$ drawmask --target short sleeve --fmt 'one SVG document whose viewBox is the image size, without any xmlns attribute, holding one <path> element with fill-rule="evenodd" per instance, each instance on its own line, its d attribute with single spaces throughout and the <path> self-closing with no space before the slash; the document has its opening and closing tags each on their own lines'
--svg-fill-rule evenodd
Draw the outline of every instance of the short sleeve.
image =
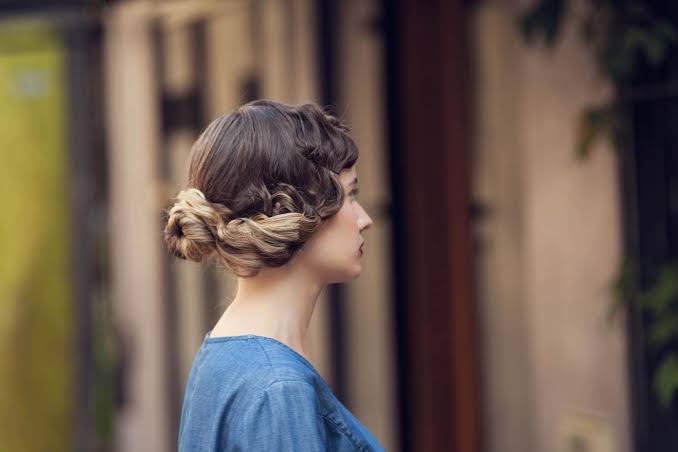
<svg viewBox="0 0 678 452">
<path fill-rule="evenodd" d="M 270 451 L 274 450 L 287 451 L 326 451 L 326 434 L 324 421 L 319 410 L 318 398 L 313 385 L 302 381 L 280 381 L 271 384 L 264 391 L 244 412 L 235 429 L 225 442 L 227 451 Z"/>
</svg>

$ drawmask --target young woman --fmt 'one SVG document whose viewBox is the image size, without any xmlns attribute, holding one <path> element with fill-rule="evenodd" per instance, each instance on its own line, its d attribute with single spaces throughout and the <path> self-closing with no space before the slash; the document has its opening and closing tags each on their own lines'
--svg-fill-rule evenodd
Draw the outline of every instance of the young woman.
<svg viewBox="0 0 678 452">
<path fill-rule="evenodd" d="M 295 106 L 259 99 L 213 121 L 202 133 L 191 149 L 188 187 L 179 193 L 175 204 L 169 209 L 165 237 L 168 249 L 178 257 L 199 262 L 211 257 L 238 277 L 237 294 L 216 324 L 206 335 L 194 359 L 185 390 L 179 430 L 180 452 L 263 451 L 361 451 L 384 450 L 375 437 L 342 405 L 309 360 L 306 344 L 308 326 L 319 294 L 327 284 L 350 281 L 361 274 L 362 234 L 373 222 L 357 200 L 358 182 L 355 166 L 359 153 L 346 125 L 312 104 Z"/>
</svg>

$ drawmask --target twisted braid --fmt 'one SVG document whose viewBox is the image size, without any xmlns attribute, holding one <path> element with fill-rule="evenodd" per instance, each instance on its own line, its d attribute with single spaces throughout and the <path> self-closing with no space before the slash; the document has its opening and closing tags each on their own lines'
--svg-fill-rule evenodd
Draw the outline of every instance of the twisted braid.
<svg viewBox="0 0 678 452">
<path fill-rule="evenodd" d="M 315 213 L 308 215 L 309 210 L 316 211 L 310 205 L 300 206 L 298 202 L 301 198 L 293 187 L 287 184 L 280 184 L 280 190 L 271 195 L 267 190 L 262 192 L 268 194 L 263 196 L 264 204 L 272 206 L 273 215 L 258 213 L 251 217 L 234 217 L 233 211 L 224 205 L 208 201 L 203 192 L 195 188 L 184 189 L 176 196 L 176 203 L 168 210 L 168 219 L 165 229 L 165 239 L 169 250 L 177 257 L 198 262 L 216 254 L 229 269 L 239 275 L 246 276 L 254 274 L 263 266 L 280 266 L 287 262 L 295 251 L 300 248 L 313 233 L 321 222 L 321 217 Z"/>
</svg>

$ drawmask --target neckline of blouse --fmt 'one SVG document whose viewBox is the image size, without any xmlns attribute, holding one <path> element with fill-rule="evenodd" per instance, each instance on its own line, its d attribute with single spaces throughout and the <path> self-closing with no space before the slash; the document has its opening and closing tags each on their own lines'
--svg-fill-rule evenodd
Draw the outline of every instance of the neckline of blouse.
<svg viewBox="0 0 678 452">
<path fill-rule="evenodd" d="M 209 330 L 205 336 L 204 342 L 208 344 L 211 343 L 227 342 L 239 340 L 258 339 L 269 341 L 282 347 L 290 352 L 300 360 L 315 373 L 320 377 L 320 374 L 310 361 L 298 352 L 286 344 L 274 338 L 255 334 L 247 334 L 224 336 L 211 337 L 212 330 Z"/>
</svg>

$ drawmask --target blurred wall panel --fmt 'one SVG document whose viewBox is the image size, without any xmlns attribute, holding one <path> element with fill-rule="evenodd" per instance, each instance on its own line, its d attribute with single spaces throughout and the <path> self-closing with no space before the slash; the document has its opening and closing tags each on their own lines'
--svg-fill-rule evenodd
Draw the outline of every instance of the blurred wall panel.
<svg viewBox="0 0 678 452">
<path fill-rule="evenodd" d="M 553 51 L 529 47 L 520 41 L 514 24 L 518 9 L 504 1 L 485 2 L 476 13 L 474 28 L 477 96 L 474 138 L 476 155 L 475 196 L 489 215 L 477 224 L 479 265 L 478 282 L 482 315 L 485 413 L 489 451 L 509 452 L 571 450 L 578 444 L 590 450 L 625 452 L 630 451 L 627 367 L 624 321 L 621 315 L 610 325 L 605 316 L 612 301 L 609 289 L 621 256 L 620 218 L 615 155 L 604 143 L 592 152 L 590 160 L 578 162 L 575 157 L 575 132 L 579 115 L 585 107 L 608 98 L 611 87 L 599 80 L 595 65 L 572 23 L 564 23 L 563 38 Z"/>
<path fill-rule="evenodd" d="M 260 45 L 257 50 L 257 65 L 261 79 L 261 96 L 284 102 L 294 102 L 300 100 L 295 98 L 295 72 L 301 69 L 295 63 L 296 51 L 293 40 L 294 32 L 293 28 L 294 12 L 291 8 L 293 0 L 253 0 L 255 8 L 255 20 L 253 24 L 258 37 L 257 41 Z"/>
<path fill-rule="evenodd" d="M 3 211 L 0 221 L 0 366 L 0 451 L 65 451 L 71 448 L 73 386 L 73 294 L 70 260 L 69 200 L 67 190 L 69 177 L 65 127 L 65 81 L 64 68 L 65 50 L 62 38 L 46 22 L 25 19 L 6 20 L 0 24 L 0 106 L 3 120 L 0 124 L 0 147 L 2 154 L 0 177 Z"/>
<path fill-rule="evenodd" d="M 107 125 L 110 162 L 112 281 L 114 314 L 129 348 L 130 361 L 124 372 L 124 403 L 117 418 L 116 433 L 117 449 L 121 451 L 170 451 L 169 413 L 166 405 L 167 385 L 163 331 L 163 305 L 161 243 L 158 216 L 161 194 L 158 189 L 157 158 L 160 124 L 157 98 L 159 92 L 154 71 L 153 41 L 150 26 L 153 10 L 149 2 L 119 2 L 111 7 L 105 21 L 105 43 L 104 47 L 106 74 Z"/>
<path fill-rule="evenodd" d="M 621 314 L 612 325 L 606 322 L 606 315 L 613 300 L 609 289 L 622 257 L 619 207 L 615 153 L 604 143 L 600 142 L 587 162 L 577 162 L 574 156 L 576 122 L 585 106 L 610 99 L 611 87 L 600 81 L 595 63 L 578 38 L 576 26 L 571 22 L 565 24 L 562 42 L 553 54 L 535 51 L 521 52 L 518 56 L 523 71 L 519 91 L 520 136 L 524 162 L 525 280 L 530 362 L 533 386 L 532 413 L 535 450 L 556 450 L 581 436 L 593 444 L 597 437 L 614 437 L 610 451 L 629 452 L 629 415 L 625 320 Z M 570 430 L 571 419 L 581 419 L 582 429 Z"/>
<path fill-rule="evenodd" d="M 253 23 L 254 22 L 252 0 L 233 3 L 220 14 L 210 19 L 206 24 L 207 80 L 208 84 L 207 88 L 210 94 L 206 107 L 209 118 L 214 118 L 232 111 L 248 100 L 247 95 L 254 94 L 247 91 L 248 84 L 252 82 L 256 77 L 255 49 Z"/>
<path fill-rule="evenodd" d="M 477 91 L 475 101 L 473 165 L 473 197 L 479 213 L 474 220 L 474 239 L 477 251 L 478 301 L 483 348 L 482 353 L 483 381 L 483 423 L 486 427 L 485 441 L 488 452 L 517 452 L 530 451 L 532 436 L 531 389 L 529 366 L 524 269 L 525 256 L 524 241 L 522 152 L 519 146 L 516 88 L 521 73 L 514 60 L 520 44 L 509 7 L 498 2 L 485 2 L 475 10 L 472 19 L 472 39 Z"/>
<path fill-rule="evenodd" d="M 373 226 L 363 234 L 365 241 L 362 275 L 348 285 L 346 303 L 347 351 L 346 356 L 349 372 L 347 380 L 347 403 L 354 412 L 379 439 L 388 451 L 399 451 L 395 430 L 397 418 L 393 339 L 391 261 L 391 197 L 387 172 L 389 164 L 384 142 L 384 91 L 381 86 L 383 76 L 383 36 L 379 27 L 382 18 L 381 1 L 350 0 L 342 3 L 339 25 L 339 109 L 348 122 L 360 149 L 360 157 L 357 164 L 361 203 L 373 220 Z"/>
</svg>

